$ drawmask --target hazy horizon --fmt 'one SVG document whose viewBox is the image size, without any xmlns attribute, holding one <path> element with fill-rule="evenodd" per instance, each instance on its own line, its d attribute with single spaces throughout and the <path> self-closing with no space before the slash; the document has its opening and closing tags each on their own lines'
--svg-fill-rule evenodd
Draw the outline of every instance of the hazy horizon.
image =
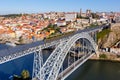
<svg viewBox="0 0 120 80">
<path fill-rule="evenodd" d="M 79 12 L 81 8 L 84 13 L 87 9 L 93 10 L 91 11 L 96 12 L 112 12 L 110 11 L 116 12 L 120 12 L 120 10 L 119 6 L 120 0 L 108 0 L 110 1 L 104 0 L 92 0 L 94 1 L 86 0 L 81 0 L 75 1 L 71 0 L 67 1 L 69 0 L 62 0 L 58 1 L 52 0 L 42 0 L 44 1 L 38 0 L 16 0 L 18 1 L 14 0 L 3 0 L 1 1 L 0 10 L 0 14 L 11 14 L 26 13 L 40 13 L 53 11 L 58 12 Z"/>
</svg>

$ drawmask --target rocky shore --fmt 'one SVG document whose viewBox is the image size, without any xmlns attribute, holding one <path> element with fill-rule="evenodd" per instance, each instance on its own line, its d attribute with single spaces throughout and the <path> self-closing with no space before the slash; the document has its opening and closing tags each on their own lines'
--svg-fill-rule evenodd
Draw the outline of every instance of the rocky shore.
<svg viewBox="0 0 120 80">
<path fill-rule="evenodd" d="M 100 52 L 100 53 L 98 58 L 96 54 L 91 57 L 90 60 L 94 60 L 105 61 L 109 61 L 116 62 L 120 62 L 120 55 L 114 54 L 115 53 L 105 52 Z M 104 55 L 104 57 L 101 57 L 101 55 Z"/>
</svg>

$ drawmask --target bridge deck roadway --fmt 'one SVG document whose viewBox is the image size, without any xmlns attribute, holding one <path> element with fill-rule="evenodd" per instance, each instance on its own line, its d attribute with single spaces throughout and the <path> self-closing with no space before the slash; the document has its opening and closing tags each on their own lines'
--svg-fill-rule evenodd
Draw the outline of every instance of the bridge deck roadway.
<svg viewBox="0 0 120 80">
<path fill-rule="evenodd" d="M 15 47 L 2 50 L 0 50 L 0 58 L 1 58 L 11 55 L 17 55 L 17 53 L 22 52 L 31 48 L 38 47 L 36 46 L 41 46 L 42 49 L 46 48 L 51 46 L 51 44 L 55 45 L 56 43 L 57 45 L 60 40 L 70 39 L 68 38 L 71 37 L 73 35 L 78 34 L 76 33 L 87 32 L 88 33 L 103 29 L 103 28 L 107 26 L 100 26 L 102 27 L 90 28 L 91 29 L 80 30 L 68 36 L 67 34 L 67 36 L 63 36 L 61 39 L 61 37 L 54 40 L 49 40 L 48 42 L 44 40 L 35 42 L 28 44 L 24 45 L 20 45 Z M 19 56 L 19 55 L 18 54 L 18 56 Z M 1 63 L 1 62 L 0 61 L 0 63 Z"/>
<path fill-rule="evenodd" d="M 59 74 L 57 80 L 64 80 L 66 78 L 79 67 L 84 63 L 95 54 L 89 54 L 85 56 L 84 56 L 80 59 L 75 62 L 62 72 Z"/>
</svg>

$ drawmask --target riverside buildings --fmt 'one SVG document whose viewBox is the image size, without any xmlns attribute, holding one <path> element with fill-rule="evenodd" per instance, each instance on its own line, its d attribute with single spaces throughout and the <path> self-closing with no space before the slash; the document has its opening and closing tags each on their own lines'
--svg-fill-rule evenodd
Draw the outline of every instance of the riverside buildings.
<svg viewBox="0 0 120 80">
<path fill-rule="evenodd" d="M 78 18 L 78 16 L 77 18 L 78 12 L 51 12 L 47 13 L 33 14 L 23 14 L 19 16 L 5 17 L 0 17 L 0 43 L 11 42 L 19 44 L 24 44 L 39 40 L 41 40 L 50 35 L 54 32 L 56 32 L 52 30 L 46 31 L 43 30 L 48 27 L 49 24 L 56 25 L 58 26 L 56 27 L 59 27 L 61 32 L 67 32 L 80 29 L 84 29 L 85 27 L 90 25 L 89 20 L 87 19 Z M 119 20 L 120 13 L 116 13 L 115 18 L 116 16 L 116 20 Z M 106 16 L 106 19 L 109 19 L 110 17 L 110 15 L 106 14 L 103 15 Z M 92 17 L 92 22 L 93 22 L 97 21 L 93 18 Z M 87 14 L 87 15 L 92 13 L 90 12 L 92 11 L 88 11 Z M 84 15 L 85 18 L 84 12 L 83 14 L 81 10 L 81 13 L 78 14 Z M 101 16 L 102 14 L 101 12 L 99 16 Z M 98 21 L 101 19 L 96 20 Z"/>
</svg>

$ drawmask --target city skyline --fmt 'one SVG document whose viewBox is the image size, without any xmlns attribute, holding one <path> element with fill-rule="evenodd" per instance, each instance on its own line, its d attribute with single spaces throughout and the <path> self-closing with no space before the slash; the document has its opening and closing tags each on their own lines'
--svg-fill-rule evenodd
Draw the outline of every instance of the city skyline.
<svg viewBox="0 0 120 80">
<path fill-rule="evenodd" d="M 86 9 L 89 9 L 93 11 L 94 12 L 111 12 L 109 11 L 119 12 L 120 10 L 119 5 L 120 1 L 118 0 L 108 0 L 110 1 L 104 0 L 96 0 L 92 1 L 88 0 L 79 1 L 81 0 L 76 1 L 68 0 L 70 1 L 64 0 L 57 1 L 53 0 L 47 0 L 43 1 L 39 0 L 40 1 L 36 0 L 37 1 L 33 0 L 28 0 L 30 1 L 24 0 L 18 0 L 20 1 L 12 0 L 3 0 L 1 1 L 0 10 L 0 14 L 4 14 L 19 13 L 32 13 L 47 12 L 51 11 L 64 12 L 70 12 L 68 11 L 79 12 L 81 8 L 84 13 Z"/>
</svg>

